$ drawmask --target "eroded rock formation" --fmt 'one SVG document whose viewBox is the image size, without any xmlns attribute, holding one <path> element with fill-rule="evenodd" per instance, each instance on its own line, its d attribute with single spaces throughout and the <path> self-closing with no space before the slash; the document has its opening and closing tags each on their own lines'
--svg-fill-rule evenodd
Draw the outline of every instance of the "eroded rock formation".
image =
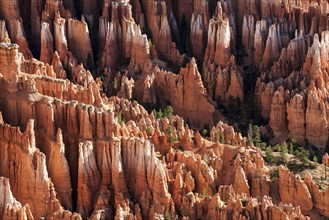
<svg viewBox="0 0 329 220">
<path fill-rule="evenodd" d="M 327 30 L 329 6 L 326 1 L 277 1 L 245 0 L 240 2 L 205 0 L 160 1 L 146 0 L 122 1 L 35 1 L 0 0 L 0 219 L 83 219 L 308 219 L 313 216 L 329 218 L 328 189 L 321 189 L 313 179 L 312 174 L 307 174 L 304 179 L 283 167 L 279 167 L 277 180 L 273 180 L 272 173 L 275 168 L 267 166 L 263 158 L 264 152 L 250 144 L 236 124 L 228 125 L 220 108 L 240 108 L 241 103 L 255 102 L 254 111 L 268 126 L 270 137 L 279 139 L 291 135 L 301 144 L 307 143 L 323 148 L 328 142 L 328 90 L 329 34 Z M 173 107 L 174 113 L 151 111 L 169 105 Z M 322 161 L 327 164 L 327 155 Z"/>
</svg>

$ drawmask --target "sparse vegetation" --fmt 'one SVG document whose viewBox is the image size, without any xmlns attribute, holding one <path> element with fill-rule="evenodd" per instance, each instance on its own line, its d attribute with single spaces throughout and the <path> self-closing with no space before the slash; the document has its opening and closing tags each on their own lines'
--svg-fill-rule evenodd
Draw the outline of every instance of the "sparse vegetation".
<svg viewBox="0 0 329 220">
<path fill-rule="evenodd" d="M 157 118 L 158 118 L 156 109 L 153 109 L 152 112 L 154 117 Z"/>
<path fill-rule="evenodd" d="M 294 154 L 294 151 L 302 147 L 297 143 L 297 142 L 295 138 L 291 137 L 289 137 L 286 141 L 287 146 L 288 144 L 289 152 L 290 154 Z"/>
<path fill-rule="evenodd" d="M 219 139 L 220 143 L 226 144 L 225 143 L 225 136 L 223 132 L 220 136 L 220 141 Z"/>
<path fill-rule="evenodd" d="M 315 155 L 313 158 L 313 162 L 316 164 L 318 164 L 318 159 Z"/>
<path fill-rule="evenodd" d="M 148 125 L 145 130 L 148 135 L 150 134 L 150 127 Z"/>
<path fill-rule="evenodd" d="M 267 146 L 268 145 L 264 142 L 261 142 L 260 145 L 261 150 L 266 150 Z"/>
<path fill-rule="evenodd" d="M 162 118 L 163 116 L 162 110 L 160 109 L 158 113 L 157 111 L 157 118 Z"/>
<path fill-rule="evenodd" d="M 316 164 L 312 162 L 310 163 L 302 163 L 296 160 L 292 160 L 287 163 L 287 165 L 288 169 L 292 171 L 297 174 L 300 174 L 307 169 L 315 169 L 317 165 L 314 165 Z"/>
<path fill-rule="evenodd" d="M 278 159 L 279 164 L 286 165 L 287 163 L 288 162 L 286 153 L 283 151 L 278 152 L 280 153 L 279 160 Z"/>
<path fill-rule="evenodd" d="M 289 153 L 292 154 L 294 153 L 294 147 L 291 143 L 289 146 Z"/>
<path fill-rule="evenodd" d="M 309 151 L 304 148 L 300 147 L 293 138 L 289 138 L 281 144 L 276 145 L 274 148 L 266 147 L 265 152 L 265 158 L 264 156 L 265 161 L 271 165 L 282 165 L 286 166 L 295 173 L 300 173 L 307 169 L 315 169 L 318 165 L 318 158 L 313 156 L 313 162 L 309 158 Z M 290 158 L 288 161 L 288 153 L 293 154 L 296 158 L 289 156 Z"/>
<path fill-rule="evenodd" d="M 167 211 L 166 211 L 164 216 L 165 220 L 171 220 L 171 216 L 169 212 Z"/>
<path fill-rule="evenodd" d="M 167 135 L 167 139 L 169 143 L 170 141 L 170 143 L 176 141 L 177 141 L 177 139 L 174 135 L 174 130 L 172 126 L 170 125 L 167 126 L 169 127 L 166 127 L 164 131 Z"/>
<path fill-rule="evenodd" d="M 255 145 L 255 146 L 259 147 L 259 145 L 261 142 L 261 138 L 260 129 L 258 125 L 254 125 L 253 127 L 252 125 L 252 138 L 253 142 Z"/>
<path fill-rule="evenodd" d="M 201 133 L 202 133 L 204 137 L 209 137 L 210 135 L 210 131 L 209 133 L 210 127 L 209 129 L 209 124 L 204 124 L 202 131 L 201 129 Z"/>
<path fill-rule="evenodd" d="M 206 188 L 204 188 L 202 193 L 200 195 L 199 193 L 199 198 L 206 198 L 208 196 L 208 192 L 207 192 Z"/>
<path fill-rule="evenodd" d="M 262 150 L 266 150 L 267 145 L 266 143 L 262 141 L 260 129 L 261 128 L 257 125 L 252 125 L 250 122 L 248 126 L 247 137 L 247 144 L 248 146 L 252 144 L 253 144 L 257 147 L 261 148 Z"/>
<path fill-rule="evenodd" d="M 299 149 L 298 148 L 295 152 L 294 150 L 294 155 L 303 163 L 305 164 L 309 162 L 309 157 L 308 159 L 309 153 L 309 151 L 303 148 Z"/>
<path fill-rule="evenodd" d="M 202 129 L 202 132 L 203 136 L 207 136 L 208 131 L 206 129 Z"/>
<path fill-rule="evenodd" d="M 165 118 L 171 119 L 172 116 L 174 112 L 173 108 L 169 105 L 163 110 L 165 111 L 162 111 L 161 107 L 158 112 L 157 110 L 156 112 L 156 109 L 153 109 L 152 112 L 154 116 L 156 119 Z"/>
<path fill-rule="evenodd" d="M 278 169 L 274 169 L 270 171 L 270 179 L 273 181 L 277 180 L 279 176 Z"/>
<path fill-rule="evenodd" d="M 168 105 L 164 111 L 163 117 L 165 117 L 169 119 L 171 118 L 174 112 L 173 108 L 171 107 L 173 106 Z"/>
<path fill-rule="evenodd" d="M 121 126 L 124 121 L 122 115 L 122 113 L 120 112 L 116 112 L 115 114 L 115 118 L 117 122 L 118 122 Z"/>
<path fill-rule="evenodd" d="M 272 148 L 271 147 L 267 147 L 265 151 L 265 160 L 269 163 L 271 164 L 276 162 L 275 159 L 274 155 L 273 154 Z"/>
<path fill-rule="evenodd" d="M 288 161 L 287 160 L 287 155 L 288 151 L 286 142 L 283 142 L 282 145 L 278 145 L 277 147 L 279 152 L 279 158 L 277 162 L 280 164 L 285 165 L 286 165 Z"/>
<path fill-rule="evenodd" d="M 219 141 L 219 133 L 218 129 L 215 129 L 214 136 L 214 141 L 217 142 Z"/>
</svg>

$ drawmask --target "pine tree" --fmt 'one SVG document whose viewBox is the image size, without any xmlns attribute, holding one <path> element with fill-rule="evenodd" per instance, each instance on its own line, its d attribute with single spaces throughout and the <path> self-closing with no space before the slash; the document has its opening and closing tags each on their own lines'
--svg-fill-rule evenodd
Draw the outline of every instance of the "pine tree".
<svg viewBox="0 0 329 220">
<path fill-rule="evenodd" d="M 289 153 L 292 154 L 294 153 L 294 147 L 292 143 L 290 143 L 289 146 Z"/>
<path fill-rule="evenodd" d="M 287 162 L 287 156 L 285 151 L 280 151 L 280 158 L 279 159 L 282 164 L 286 164 Z"/>
<path fill-rule="evenodd" d="M 172 107 L 173 106 L 168 105 L 164 111 L 163 117 L 167 117 L 169 120 L 172 116 L 174 111 Z"/>
<path fill-rule="evenodd" d="M 152 111 L 154 117 L 157 119 L 158 117 L 157 111 L 154 109 Z"/>
<path fill-rule="evenodd" d="M 259 126 L 255 125 L 252 127 L 252 133 L 253 141 L 256 146 L 259 146 L 260 142 L 261 144 L 261 139 L 260 130 Z"/>
<path fill-rule="evenodd" d="M 163 115 L 161 108 L 157 114 L 158 118 L 162 118 L 163 116 Z"/>
<path fill-rule="evenodd" d="M 274 157 L 273 152 L 271 148 L 272 147 L 267 147 L 265 151 L 265 158 L 267 162 L 272 163 L 274 162 Z"/>
</svg>

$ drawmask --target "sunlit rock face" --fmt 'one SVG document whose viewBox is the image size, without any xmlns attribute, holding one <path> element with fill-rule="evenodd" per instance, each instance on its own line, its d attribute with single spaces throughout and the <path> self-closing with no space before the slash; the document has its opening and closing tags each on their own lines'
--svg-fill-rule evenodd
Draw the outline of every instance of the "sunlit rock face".
<svg viewBox="0 0 329 220">
<path fill-rule="evenodd" d="M 281 1 L 245 0 L 241 1 L 189 0 L 76 1 L 48 0 L 44 1 L 0 0 L 0 219 L 220 219 L 329 219 L 329 189 L 321 187 L 317 173 L 325 170 L 322 164 L 314 172 L 298 175 L 282 166 L 270 165 L 263 159 L 265 152 L 254 146 L 244 129 L 256 117 L 262 124 L 260 130 L 273 143 L 293 136 L 300 145 L 312 145 L 321 150 L 328 144 L 329 126 L 328 82 L 329 42 L 328 20 L 329 6 L 328 1 Z M 321 160 L 328 165 L 328 154 Z"/>
</svg>

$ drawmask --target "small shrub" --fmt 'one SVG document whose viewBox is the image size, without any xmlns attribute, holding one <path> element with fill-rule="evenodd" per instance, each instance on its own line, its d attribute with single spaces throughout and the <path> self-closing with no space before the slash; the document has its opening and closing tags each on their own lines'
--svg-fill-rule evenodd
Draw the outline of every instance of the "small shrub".
<svg viewBox="0 0 329 220">
<path fill-rule="evenodd" d="M 301 162 L 305 164 L 309 163 L 309 161 L 308 154 L 309 156 L 309 151 L 305 149 L 299 149 L 301 150 L 296 150 L 294 154 Z"/>
<path fill-rule="evenodd" d="M 285 151 L 281 151 L 279 152 L 280 154 L 279 159 L 279 163 L 285 165 L 287 164 L 287 156 Z"/>
<path fill-rule="evenodd" d="M 171 220 L 171 216 L 169 212 L 167 211 L 166 211 L 164 216 L 165 220 Z"/>
<path fill-rule="evenodd" d="M 170 143 L 177 140 L 178 139 L 174 136 L 173 132 L 174 130 L 172 126 L 170 124 L 169 126 L 165 128 L 164 132 L 166 133 L 168 137 L 167 138 L 168 142 L 170 142 Z"/>
<path fill-rule="evenodd" d="M 208 132 L 206 129 L 202 129 L 202 132 L 203 136 L 206 136 Z"/>
<path fill-rule="evenodd" d="M 209 128 L 209 124 L 204 124 L 203 128 L 201 132 L 204 136 L 205 137 L 209 137 L 210 136 L 210 132 L 207 131 L 211 130 Z"/>
<path fill-rule="evenodd" d="M 215 140 L 213 141 L 218 142 L 220 138 L 219 137 L 219 132 L 217 128 L 214 133 L 214 138 Z"/>
<path fill-rule="evenodd" d="M 202 194 L 199 194 L 199 198 L 204 198 L 208 196 L 208 194 L 206 188 L 204 188 Z"/>
<path fill-rule="evenodd" d="M 274 154 L 273 156 L 273 152 L 271 148 L 272 147 L 267 147 L 265 151 L 265 160 L 269 163 L 274 163 L 275 159 Z"/>
<path fill-rule="evenodd" d="M 150 127 L 148 125 L 145 130 L 147 134 L 150 134 Z"/>
<path fill-rule="evenodd" d="M 286 142 L 284 141 L 281 145 L 277 145 L 277 147 L 278 151 L 286 154 L 287 152 L 288 154 L 288 150 Z"/>
<path fill-rule="evenodd" d="M 167 117 L 169 119 L 172 117 L 173 113 L 174 112 L 172 107 L 169 105 L 168 105 L 164 111 L 163 116 L 163 117 Z"/>
<path fill-rule="evenodd" d="M 248 138 L 246 144 L 248 146 L 249 146 L 253 143 L 251 139 Z"/>
<path fill-rule="evenodd" d="M 120 112 L 116 112 L 115 117 L 116 120 L 121 126 L 123 122 L 122 113 Z"/>
<path fill-rule="evenodd" d="M 170 125 L 169 125 L 165 128 L 164 132 L 169 135 L 170 133 L 171 135 L 173 131 L 173 127 Z"/>
<path fill-rule="evenodd" d="M 294 148 L 293 144 L 290 143 L 289 148 L 289 154 L 293 154 L 294 152 Z"/>
<path fill-rule="evenodd" d="M 174 135 L 170 135 L 168 138 L 168 140 L 171 144 L 171 142 L 177 141 L 177 139 Z"/>
<path fill-rule="evenodd" d="M 300 146 L 297 142 L 295 138 L 291 137 L 290 137 L 286 140 L 287 146 L 288 144 L 289 152 L 290 154 L 294 154 L 294 153 L 296 149 L 300 148 Z"/>
</svg>

